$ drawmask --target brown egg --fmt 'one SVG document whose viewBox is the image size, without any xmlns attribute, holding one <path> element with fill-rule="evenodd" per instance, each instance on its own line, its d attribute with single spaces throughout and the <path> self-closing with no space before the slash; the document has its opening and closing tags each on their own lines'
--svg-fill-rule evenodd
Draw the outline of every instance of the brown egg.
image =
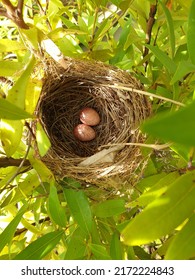
<svg viewBox="0 0 195 280">
<path fill-rule="evenodd" d="M 81 124 L 77 125 L 74 129 L 74 136 L 79 140 L 84 142 L 93 140 L 96 136 L 96 133 L 94 129 L 89 126 L 85 124 Z"/>
<path fill-rule="evenodd" d="M 96 110 L 93 109 L 89 107 L 85 107 L 87 108 L 83 108 L 80 112 L 80 121 L 85 124 L 87 125 L 94 126 L 99 124 L 100 122 L 100 117 Z"/>
</svg>

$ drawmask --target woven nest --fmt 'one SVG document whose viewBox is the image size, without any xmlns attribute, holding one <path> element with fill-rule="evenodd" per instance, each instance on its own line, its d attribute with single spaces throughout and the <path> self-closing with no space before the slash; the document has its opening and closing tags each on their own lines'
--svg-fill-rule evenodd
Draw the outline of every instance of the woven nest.
<svg viewBox="0 0 195 280">
<path fill-rule="evenodd" d="M 130 143 L 143 143 L 146 138 L 140 133 L 139 126 L 142 121 L 150 115 L 150 105 L 146 97 L 133 91 L 132 92 L 119 89 L 114 85 L 121 84 L 137 89 L 143 90 L 142 86 L 136 79 L 126 72 L 99 62 L 84 61 L 72 59 L 66 59 L 64 63 L 65 67 L 60 66 L 52 61 L 46 63 L 47 67 L 40 99 L 38 103 L 36 113 L 44 128 L 51 142 L 51 147 L 47 154 L 41 158 L 45 164 L 49 167 L 58 178 L 69 177 L 75 178 L 83 181 L 96 184 L 104 182 L 110 178 L 117 177 L 121 180 L 138 176 L 138 172 L 144 164 L 144 160 L 139 146 L 130 146 L 125 144 Z M 74 127 L 80 123 L 79 116 L 79 111 L 85 107 L 90 107 L 95 109 L 99 113 L 101 121 L 98 125 L 94 127 L 96 133 L 96 137 L 93 141 L 83 142 L 76 139 L 73 133 Z"/>
</svg>

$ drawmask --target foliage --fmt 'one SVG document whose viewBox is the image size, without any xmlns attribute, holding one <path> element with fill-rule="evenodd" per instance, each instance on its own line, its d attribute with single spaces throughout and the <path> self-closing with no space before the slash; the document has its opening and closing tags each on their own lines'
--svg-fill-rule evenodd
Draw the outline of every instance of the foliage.
<svg viewBox="0 0 195 280">
<path fill-rule="evenodd" d="M 44 1 L 25 0 L 22 18 L 30 29 L 21 28 L 1 13 L 0 22 L 0 116 L 1 120 L 0 135 L 1 142 L 0 153 L 0 259 L 191 259 L 195 259 L 194 208 L 195 193 L 194 188 L 195 173 L 194 168 L 194 125 L 195 107 L 194 103 L 195 63 L 194 41 L 195 31 L 194 19 L 195 11 L 195 1 L 167 0 L 113 0 L 108 2 L 104 0 Z M 41 89 L 41 80 L 43 73 L 39 66 L 43 58 L 43 51 L 53 55 L 47 47 L 40 52 L 47 40 L 54 43 L 65 56 L 88 59 L 97 59 L 134 73 L 150 94 L 154 116 L 142 125 L 141 129 L 148 134 L 148 144 L 162 143 L 170 142 L 169 147 L 163 151 L 156 150 L 152 152 L 142 178 L 135 186 L 125 185 L 129 189 L 103 201 L 95 195 L 97 190 L 94 185 L 93 198 L 86 192 L 91 186 L 82 184 L 70 178 L 66 178 L 61 182 L 56 182 L 53 175 L 43 163 L 36 158 L 32 143 L 35 137 L 32 132 L 31 123 Z M 50 144 L 39 122 L 36 136 L 41 156 L 46 153 Z M 169 100 L 181 102 L 185 107 L 181 108 Z M 143 148 L 143 154 L 147 153 L 147 148 Z"/>
</svg>

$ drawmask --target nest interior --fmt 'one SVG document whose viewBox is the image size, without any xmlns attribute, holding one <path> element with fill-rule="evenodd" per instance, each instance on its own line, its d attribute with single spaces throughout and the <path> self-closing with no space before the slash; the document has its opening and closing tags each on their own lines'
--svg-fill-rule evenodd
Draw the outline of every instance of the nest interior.
<svg viewBox="0 0 195 280">
<path fill-rule="evenodd" d="M 46 62 L 46 68 L 41 95 L 37 106 L 36 113 L 44 128 L 51 142 L 51 147 L 48 152 L 42 159 L 51 170 L 58 176 L 62 178 L 68 176 L 83 180 L 87 182 L 96 182 L 110 176 L 117 175 L 121 176 L 125 175 L 130 176 L 143 161 L 139 147 L 135 146 L 122 145 L 125 143 L 143 143 L 145 137 L 140 133 L 139 126 L 140 122 L 149 116 L 150 112 L 150 103 L 146 97 L 133 91 L 127 91 L 117 88 L 117 84 L 122 84 L 135 89 L 143 89 L 142 85 L 133 77 L 128 73 L 111 66 L 98 62 L 78 60 L 67 58 L 65 62 L 66 67 L 63 67 L 52 61 Z M 83 142 L 76 139 L 73 133 L 74 128 L 77 124 L 81 123 L 79 119 L 79 111 L 85 107 L 90 107 L 95 109 L 99 113 L 101 121 L 94 129 L 96 132 L 96 137 L 93 141 Z"/>
</svg>

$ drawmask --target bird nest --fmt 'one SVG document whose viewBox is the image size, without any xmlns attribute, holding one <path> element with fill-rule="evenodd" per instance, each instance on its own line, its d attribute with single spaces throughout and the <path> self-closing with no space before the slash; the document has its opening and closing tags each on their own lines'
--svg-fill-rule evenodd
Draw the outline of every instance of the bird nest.
<svg viewBox="0 0 195 280">
<path fill-rule="evenodd" d="M 51 147 L 45 156 L 40 159 L 48 166 L 58 178 L 68 177 L 75 178 L 90 183 L 96 184 L 105 182 L 110 178 L 117 177 L 121 180 L 139 176 L 139 170 L 144 166 L 144 160 L 139 147 L 131 143 L 143 143 L 146 139 L 139 129 L 139 124 L 150 115 L 150 105 L 147 98 L 143 95 L 135 91 L 135 89 L 143 90 L 142 86 L 136 79 L 126 72 L 100 62 L 95 62 L 71 59 L 66 58 L 64 62 L 64 67 L 52 61 L 48 61 L 39 102 L 37 106 L 36 113 L 41 123 L 51 142 Z M 93 127 L 96 133 L 96 138 L 91 141 L 83 142 L 75 138 L 73 131 L 76 125 L 80 124 L 79 111 L 86 107 L 94 108 L 98 113 L 101 120 L 99 124 Z M 131 92 L 120 88 L 119 84 L 132 88 Z"/>
</svg>

